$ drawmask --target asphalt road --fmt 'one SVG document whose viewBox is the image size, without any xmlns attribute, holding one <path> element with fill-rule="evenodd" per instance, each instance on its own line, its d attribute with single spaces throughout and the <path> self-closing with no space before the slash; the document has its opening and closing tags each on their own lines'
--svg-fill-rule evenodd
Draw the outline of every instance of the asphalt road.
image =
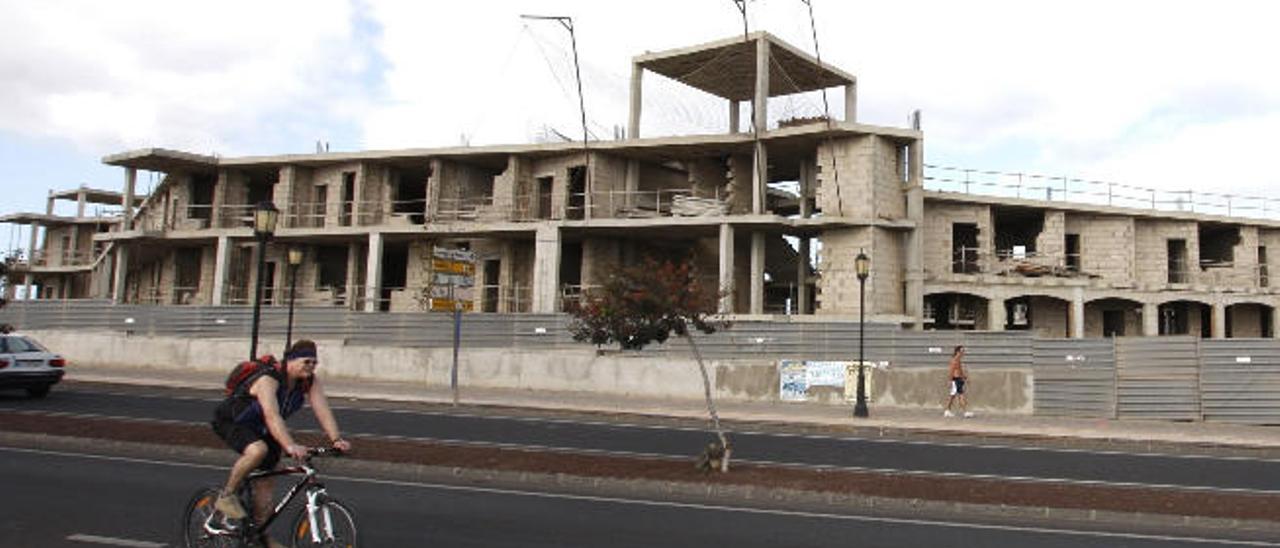
<svg viewBox="0 0 1280 548">
<path fill-rule="evenodd" d="M 883 439 L 735 432 L 735 460 L 982 476 L 1280 492 L 1280 486 L 1270 481 L 1280 461 L 1234 457 L 1140 454 Z M 687 457 L 711 439 L 706 431 L 668 427 L 507 416 L 477 416 L 444 411 L 383 410 L 338 406 L 339 421 L 347 434 L 519 445 Z M 85 384 L 58 387 L 48 399 L 36 400 L 0 394 L 0 410 L 39 411 L 207 423 L 217 398 L 207 392 L 163 390 L 147 396 L 114 391 L 112 387 Z M 290 423 L 293 428 L 316 429 L 309 411 L 302 411 Z"/>
<path fill-rule="evenodd" d="M 394 547 L 648 547 L 657 546 L 684 547 L 728 546 L 743 547 L 869 546 L 1036 547 L 1097 546 L 1155 547 L 1198 546 L 1280 546 L 1266 541 L 1233 541 L 1222 537 L 1237 534 L 1229 531 L 1201 535 L 1133 533 L 1117 530 L 1086 530 L 1049 526 L 993 525 L 937 519 L 828 514 L 723 506 L 701 506 L 650 500 L 621 499 L 352 478 L 327 478 L 330 493 L 354 506 L 365 546 Z M 161 460 L 122 459 L 81 453 L 49 452 L 0 447 L 0 481 L 6 495 L 0 498 L 0 538 L 6 546 L 45 547 L 128 546 L 147 548 L 178 545 L 178 525 L 184 503 L 197 486 L 217 482 L 225 472 L 208 466 Z"/>
</svg>

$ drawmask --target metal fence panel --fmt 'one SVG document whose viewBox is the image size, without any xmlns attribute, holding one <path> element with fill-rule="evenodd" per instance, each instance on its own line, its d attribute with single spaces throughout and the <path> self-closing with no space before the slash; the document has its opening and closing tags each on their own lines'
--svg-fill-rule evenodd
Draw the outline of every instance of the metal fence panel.
<svg viewBox="0 0 1280 548">
<path fill-rule="evenodd" d="M 1099 418 L 1114 418 L 1116 413 L 1116 366 L 1114 341 L 1110 339 L 1036 339 L 1033 344 L 1033 366 L 1035 382 L 1035 415 Z"/>
<path fill-rule="evenodd" d="M 1202 400 L 1204 420 L 1249 424 L 1280 424 L 1280 340 L 1270 339 L 1201 340 L 1200 347 Z"/>
<path fill-rule="evenodd" d="M 1199 399 L 1199 339 L 1192 337 L 1127 337 L 1116 339 L 1117 385 L 1117 417 L 1122 419 L 1137 418 L 1141 419 L 1198 420 L 1202 418 Z"/>
</svg>

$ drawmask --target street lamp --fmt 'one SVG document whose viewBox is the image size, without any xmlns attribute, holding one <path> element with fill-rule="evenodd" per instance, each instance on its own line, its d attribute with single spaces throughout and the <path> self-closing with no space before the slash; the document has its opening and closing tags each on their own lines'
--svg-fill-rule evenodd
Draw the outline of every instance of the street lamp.
<svg viewBox="0 0 1280 548">
<path fill-rule="evenodd" d="M 253 304 L 251 343 L 249 357 L 251 361 L 257 358 L 256 354 L 259 334 L 260 315 L 264 284 L 265 252 L 266 245 L 275 232 L 279 211 L 271 202 L 264 201 L 257 204 L 253 212 L 254 234 L 258 242 L 255 292 Z"/>
<path fill-rule="evenodd" d="M 857 383 L 856 401 L 853 413 L 854 417 L 869 418 L 869 412 L 866 395 L 864 367 L 865 293 L 865 283 L 869 273 L 870 259 L 861 249 L 855 260 L 855 269 L 859 284 L 860 307 L 859 312 L 859 357 Z"/>
<path fill-rule="evenodd" d="M 303 260 L 303 250 L 298 247 L 291 247 L 288 251 L 288 262 L 290 281 L 289 306 L 285 351 L 292 346 L 292 331 L 294 315 L 294 309 L 296 293 L 296 279 L 297 271 Z"/>
</svg>

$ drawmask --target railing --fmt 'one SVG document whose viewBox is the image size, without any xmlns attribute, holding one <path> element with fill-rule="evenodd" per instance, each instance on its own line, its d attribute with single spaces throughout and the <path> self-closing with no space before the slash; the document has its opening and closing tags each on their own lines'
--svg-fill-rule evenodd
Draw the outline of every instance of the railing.
<svg viewBox="0 0 1280 548">
<path fill-rule="evenodd" d="M 97 256 L 90 252 L 86 252 L 70 250 L 66 250 L 56 253 L 50 253 L 46 250 L 38 250 L 31 255 L 30 261 L 26 261 L 31 266 L 55 267 L 60 266 L 89 266 L 93 264 Z"/>
<path fill-rule="evenodd" d="M 1132 208 L 1258 218 L 1280 218 L 1280 198 L 1273 198 L 1187 190 L 1164 190 L 1110 182 L 1059 176 L 985 170 L 925 164 L 925 185 L 930 190 L 957 192 L 973 194 Z"/>
<path fill-rule="evenodd" d="M 994 253 L 973 247 L 953 247 L 949 274 L 973 274 L 1016 275 L 1026 277 L 1095 277 L 1096 273 L 1084 268 L 1082 254 L 1034 252 L 1022 252 L 1011 249 L 1000 249 Z M 1240 287 L 1263 288 L 1269 287 L 1269 265 L 1261 264 L 1239 266 L 1229 263 L 1205 260 L 1201 262 L 1198 268 L 1192 268 L 1184 263 L 1173 264 L 1164 269 L 1163 282 L 1176 285 L 1191 284 L 1219 287 Z"/>
</svg>

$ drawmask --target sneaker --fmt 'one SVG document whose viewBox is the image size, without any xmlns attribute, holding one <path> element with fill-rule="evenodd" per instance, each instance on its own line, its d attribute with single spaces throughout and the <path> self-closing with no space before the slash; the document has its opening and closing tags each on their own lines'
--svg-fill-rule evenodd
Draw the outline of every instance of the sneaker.
<svg viewBox="0 0 1280 548">
<path fill-rule="evenodd" d="M 949 410 L 944 410 L 943 416 L 946 418 L 954 417 L 954 414 Z"/>
<path fill-rule="evenodd" d="M 215 508 L 226 517 L 232 519 L 243 519 L 247 517 L 247 513 L 236 496 L 233 494 L 222 494 L 215 500 Z"/>
<path fill-rule="evenodd" d="M 972 412 L 965 412 L 963 415 L 964 418 L 972 418 L 976 415 Z"/>
</svg>

